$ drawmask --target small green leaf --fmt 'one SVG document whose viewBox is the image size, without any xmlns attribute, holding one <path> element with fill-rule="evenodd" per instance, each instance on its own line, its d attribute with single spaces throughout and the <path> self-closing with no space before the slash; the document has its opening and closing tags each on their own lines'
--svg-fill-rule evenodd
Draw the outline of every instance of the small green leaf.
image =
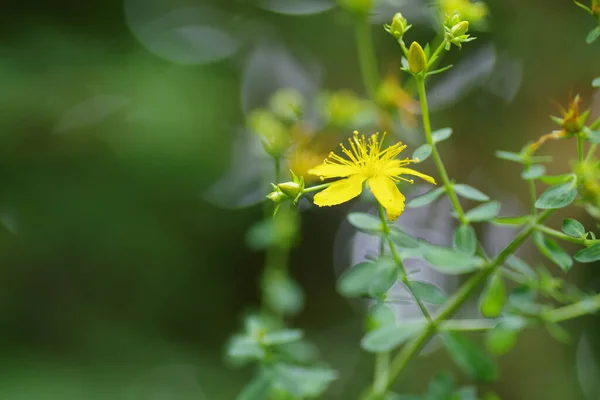
<svg viewBox="0 0 600 400">
<path fill-rule="evenodd" d="M 595 78 L 592 82 L 592 86 L 596 88 L 600 88 L 600 77 Z"/>
<path fill-rule="evenodd" d="M 566 344 L 570 343 L 570 336 L 569 332 L 564 329 L 563 327 L 556 323 L 549 322 L 545 324 L 547 329 L 551 337 L 560 342 Z"/>
<path fill-rule="evenodd" d="M 242 365 L 250 361 L 263 359 L 266 355 L 266 353 L 264 349 L 257 340 L 247 335 L 236 335 L 232 337 L 227 346 L 227 358 L 234 363 Z"/>
<path fill-rule="evenodd" d="M 449 399 L 451 396 L 456 384 L 453 378 L 450 373 L 444 372 L 440 372 L 435 375 L 428 385 L 427 390 L 427 394 L 426 399 L 430 400 L 434 400 Z"/>
<path fill-rule="evenodd" d="M 260 374 L 259 376 L 251 380 L 242 390 L 236 397 L 236 400 L 263 400 L 269 398 L 271 390 L 271 378 L 266 374 Z"/>
<path fill-rule="evenodd" d="M 390 239 L 398 246 L 404 248 L 419 248 L 419 243 L 416 239 L 400 229 L 396 226 L 391 226 L 389 234 Z"/>
<path fill-rule="evenodd" d="M 533 180 L 538 178 L 544 175 L 546 171 L 546 169 L 544 165 L 538 164 L 534 164 L 525 169 L 521 175 L 522 178 L 526 180 Z"/>
<path fill-rule="evenodd" d="M 580 222 L 572 218 L 568 218 L 563 221 L 561 229 L 566 234 L 572 237 L 577 238 L 584 238 L 586 234 L 584 225 Z"/>
<path fill-rule="evenodd" d="M 506 217 L 502 217 L 496 218 L 490 221 L 492 224 L 500 226 L 521 226 L 527 224 L 532 218 L 528 214 L 524 216 Z"/>
<path fill-rule="evenodd" d="M 434 143 L 438 143 L 442 141 L 446 140 L 451 136 L 453 132 L 452 128 L 443 128 L 432 132 L 432 138 Z"/>
<path fill-rule="evenodd" d="M 506 264 L 511 267 L 515 271 L 520 273 L 525 276 L 531 277 L 535 277 L 536 275 L 535 271 L 523 260 L 513 255 L 507 259 Z"/>
<path fill-rule="evenodd" d="M 590 247 L 577 251 L 574 256 L 575 260 L 582 263 L 589 263 L 594 262 L 600 260 L 600 242 Z"/>
<path fill-rule="evenodd" d="M 426 160 L 431 155 L 432 151 L 432 146 L 428 144 L 424 144 L 420 146 L 414 151 L 414 152 L 412 156 L 413 159 L 418 160 L 418 162 L 422 162 Z"/>
<path fill-rule="evenodd" d="M 501 159 L 502 159 L 519 163 L 524 163 L 525 161 L 523 155 L 517 153 L 505 151 L 496 151 L 495 156 Z"/>
<path fill-rule="evenodd" d="M 520 317 L 511 317 L 500 323 L 493 329 L 487 332 L 486 337 L 486 346 L 491 353 L 495 355 L 499 355 L 506 354 L 515 344 L 519 334 L 526 325 L 526 321 Z"/>
<path fill-rule="evenodd" d="M 540 177 L 540 180 L 544 183 L 550 185 L 558 185 L 570 182 L 573 182 L 576 178 L 577 177 L 573 174 L 563 174 L 559 175 L 548 175 Z"/>
<path fill-rule="evenodd" d="M 277 272 L 265 276 L 265 304 L 268 308 L 279 312 L 285 315 L 295 315 L 301 310 L 304 304 L 304 293 L 299 284 L 290 277 Z"/>
<path fill-rule="evenodd" d="M 366 331 L 368 332 L 376 330 L 382 328 L 383 326 L 394 325 L 396 324 L 396 316 L 394 310 L 387 305 L 382 303 L 378 303 L 380 304 L 376 304 L 369 309 L 367 316 L 367 323 Z"/>
<path fill-rule="evenodd" d="M 461 197 L 477 201 L 488 201 L 490 200 L 489 196 L 488 196 L 477 189 L 465 184 L 457 184 L 453 186 L 455 191 Z"/>
<path fill-rule="evenodd" d="M 536 207 L 542 209 L 557 209 L 565 207 L 574 201 L 577 195 L 577 191 L 573 182 L 554 186 L 547 189 L 537 200 L 535 204 Z"/>
<path fill-rule="evenodd" d="M 386 257 L 373 262 L 364 262 L 350 268 L 344 272 L 337 282 L 337 289 L 340 294 L 346 297 L 357 297 L 365 295 L 371 295 L 375 297 L 384 293 L 396 282 L 397 276 L 397 272 L 395 262 L 391 259 Z"/>
<path fill-rule="evenodd" d="M 333 370 L 328 368 L 318 367 L 307 367 L 283 363 L 279 363 L 274 367 L 273 374 L 273 379 L 275 383 L 281 385 L 289 393 L 297 398 L 316 398 L 321 396 L 325 391 L 330 383 L 338 378 L 338 374 Z"/>
<path fill-rule="evenodd" d="M 417 281 L 411 281 L 407 284 L 411 287 L 410 288 L 413 293 L 419 300 L 433 304 L 444 304 L 447 299 L 447 295 L 438 287 L 432 284 L 427 282 Z"/>
<path fill-rule="evenodd" d="M 560 267 L 564 272 L 568 272 L 573 265 L 573 261 L 569 255 L 569 254 L 564 251 L 554 240 L 547 238 L 539 232 L 535 232 L 533 235 L 533 240 L 536 245 L 542 254 L 546 256 L 550 260 Z"/>
<path fill-rule="evenodd" d="M 445 191 L 445 187 L 442 187 L 431 190 L 425 194 L 412 199 L 406 204 L 410 208 L 415 208 L 423 206 L 431 203 L 438 199 Z"/>
<path fill-rule="evenodd" d="M 476 254 L 475 253 L 477 245 L 477 240 L 475 232 L 471 225 L 465 224 L 458 227 L 454 233 L 453 240 L 454 248 L 461 252 L 470 255 Z"/>
<path fill-rule="evenodd" d="M 590 143 L 595 144 L 600 144 L 600 131 L 593 131 L 588 129 L 587 131 L 584 131 L 586 135 L 586 138 Z"/>
<path fill-rule="evenodd" d="M 497 201 L 490 201 L 492 202 L 485 203 L 470 210 L 464 215 L 468 220 L 472 222 L 487 221 L 492 219 L 496 217 L 500 210 L 500 203 Z"/>
<path fill-rule="evenodd" d="M 350 213 L 347 217 L 348 221 L 355 227 L 359 230 L 368 233 L 383 232 L 382 223 L 380 219 L 370 214 L 366 213 L 354 212 L 356 213 Z"/>
<path fill-rule="evenodd" d="M 480 258 L 471 256 L 461 252 L 456 251 L 448 247 L 429 245 L 424 250 L 424 258 L 431 264 L 433 268 L 441 272 L 452 275 L 455 274 L 462 274 L 472 272 L 478 269 L 482 266 L 483 262 Z"/>
<path fill-rule="evenodd" d="M 405 322 L 400 325 L 394 326 L 385 326 L 379 329 L 366 334 L 361 341 L 361 347 L 368 352 L 378 352 L 389 351 L 399 346 L 403 343 L 409 340 L 426 326 L 426 322 Z"/>
<path fill-rule="evenodd" d="M 471 378 L 478 381 L 488 382 L 492 382 L 496 380 L 498 376 L 498 371 L 493 359 L 486 353 L 481 350 L 473 343 L 461 334 L 457 332 L 442 332 L 441 336 L 444 344 L 455 363 Z"/>
<path fill-rule="evenodd" d="M 499 273 L 495 273 L 488 281 L 487 285 L 482 294 L 480 301 L 480 313 L 486 318 L 495 318 L 500 316 L 506 302 L 506 291 L 503 279 Z"/>
<path fill-rule="evenodd" d="M 600 37 L 600 26 L 598 26 L 590 31 L 587 36 L 586 41 L 588 44 L 592 44 L 595 41 Z"/>
<path fill-rule="evenodd" d="M 286 329 L 283 330 L 266 334 L 262 339 L 262 343 L 266 345 L 280 345 L 294 342 L 300 340 L 303 336 L 303 332 L 298 329 Z"/>
</svg>

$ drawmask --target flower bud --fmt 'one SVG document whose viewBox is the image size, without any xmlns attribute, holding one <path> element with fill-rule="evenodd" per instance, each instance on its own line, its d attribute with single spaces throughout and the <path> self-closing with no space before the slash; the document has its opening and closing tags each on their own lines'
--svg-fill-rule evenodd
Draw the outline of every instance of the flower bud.
<svg viewBox="0 0 600 400">
<path fill-rule="evenodd" d="M 393 18 L 392 23 L 384 26 L 385 30 L 397 39 L 401 39 L 403 36 L 411 27 L 407 22 L 406 18 L 400 13 L 396 13 Z"/>
<path fill-rule="evenodd" d="M 280 203 L 290 198 L 289 197 L 284 193 L 276 186 L 275 185 L 275 190 L 266 196 L 267 198 L 275 203 Z"/>
<path fill-rule="evenodd" d="M 303 111 L 304 101 L 302 94 L 295 89 L 291 88 L 285 88 L 277 91 L 271 98 L 269 104 L 270 108 L 275 115 L 285 121 L 294 121 L 298 119 Z"/>
<path fill-rule="evenodd" d="M 270 111 L 260 109 L 253 112 L 249 119 L 249 126 L 261 139 L 261 141 L 266 152 L 273 157 L 281 157 L 289 147 L 289 133 L 285 125 Z"/>
<path fill-rule="evenodd" d="M 427 57 L 423 49 L 419 43 L 413 42 L 410 47 L 408 53 L 408 63 L 410 71 L 416 74 L 423 72 L 427 67 Z"/>
<path fill-rule="evenodd" d="M 467 21 L 461 21 L 453 26 L 451 29 L 451 32 L 454 37 L 458 37 L 464 35 L 465 35 L 468 30 L 469 26 L 469 22 Z"/>
<path fill-rule="evenodd" d="M 277 185 L 278 189 L 286 195 L 291 198 L 294 199 L 303 192 L 304 188 L 300 183 L 294 182 L 286 182 Z"/>
</svg>

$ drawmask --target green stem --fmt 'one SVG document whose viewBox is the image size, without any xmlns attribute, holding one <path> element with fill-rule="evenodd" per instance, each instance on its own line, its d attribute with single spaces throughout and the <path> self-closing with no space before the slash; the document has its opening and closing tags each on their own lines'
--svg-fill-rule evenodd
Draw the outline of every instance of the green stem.
<svg viewBox="0 0 600 400">
<path fill-rule="evenodd" d="M 594 313 L 600 310 L 600 294 L 596 294 L 596 295 L 573 304 L 569 305 L 550 311 L 544 315 L 544 320 L 555 323 L 579 317 L 585 315 Z"/>
<path fill-rule="evenodd" d="M 389 378 L 387 383 L 389 387 L 393 380 L 405 370 L 408 364 L 431 338 L 436 333 L 436 325 L 452 317 L 461 306 L 469 299 L 476 289 L 504 263 L 508 257 L 512 255 L 530 236 L 534 232 L 536 225 L 542 223 L 551 215 L 554 210 L 546 210 L 536 217 L 536 219 L 521 231 L 505 249 L 493 260 L 461 286 L 457 292 L 448 300 L 445 306 L 434 319 L 433 324 L 429 324 L 421 334 L 407 344 L 392 360 L 390 364 Z"/>
<path fill-rule="evenodd" d="M 595 240 L 591 240 L 580 238 L 576 238 L 565 234 L 559 231 L 548 227 L 544 225 L 537 225 L 536 230 L 559 239 L 573 243 L 588 246 L 600 242 L 600 239 Z"/>
<path fill-rule="evenodd" d="M 375 368 L 374 381 L 373 385 L 376 396 L 384 396 L 387 390 L 387 386 L 389 370 L 390 351 L 376 353 Z"/>
<path fill-rule="evenodd" d="M 446 42 L 447 41 L 443 40 L 442 41 L 435 51 L 431 56 L 430 56 L 427 67 L 430 71 L 434 64 L 437 64 L 438 60 L 439 62 L 438 57 L 443 50 L 445 50 Z"/>
<path fill-rule="evenodd" d="M 586 162 L 590 161 L 597 147 L 597 144 L 591 144 L 588 150 L 588 152 L 586 158 Z"/>
<path fill-rule="evenodd" d="M 479 331 L 485 331 L 490 330 L 496 327 L 499 322 L 495 320 L 481 319 L 474 319 L 472 320 L 456 320 L 446 321 L 440 324 L 440 330 L 451 331 L 470 331 L 474 332 Z"/>
<path fill-rule="evenodd" d="M 330 183 L 325 183 L 323 184 L 310 187 L 306 188 L 303 190 L 303 194 L 322 190 L 330 186 L 333 182 L 328 182 Z"/>
<path fill-rule="evenodd" d="M 275 157 L 277 158 L 274 158 L 274 166 L 275 178 L 275 182 L 279 182 L 281 178 L 281 160 L 279 157 Z"/>
<path fill-rule="evenodd" d="M 584 139 L 582 134 L 578 134 L 577 137 L 577 144 L 578 160 L 579 164 L 582 164 L 584 160 L 584 145 L 583 141 Z"/>
<path fill-rule="evenodd" d="M 371 31 L 371 27 L 367 16 L 361 16 L 356 17 L 355 25 L 357 48 L 363 83 L 367 91 L 369 97 L 374 100 L 376 96 L 376 91 L 380 81 L 377 64 L 377 61 L 373 46 Z"/>
<path fill-rule="evenodd" d="M 415 294 L 409 284 L 409 282 L 404 265 L 395 245 L 392 240 L 390 235 L 390 231 L 385 214 L 385 211 L 382 205 L 378 203 L 379 214 L 382 224 L 384 237 L 387 243 L 399 271 L 399 279 L 405 286 L 415 301 L 420 310 L 429 323 L 433 322 L 431 316 L 423 303 Z"/>
</svg>

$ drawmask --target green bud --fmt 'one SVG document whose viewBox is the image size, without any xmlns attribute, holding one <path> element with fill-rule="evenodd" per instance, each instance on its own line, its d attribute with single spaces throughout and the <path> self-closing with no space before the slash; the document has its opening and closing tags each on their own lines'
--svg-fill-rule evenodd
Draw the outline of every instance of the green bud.
<svg viewBox="0 0 600 400">
<path fill-rule="evenodd" d="M 339 4 L 346 9 L 351 12 L 358 14 L 365 15 L 369 14 L 373 6 L 373 0 L 338 0 Z"/>
<path fill-rule="evenodd" d="M 282 156 L 289 147 L 289 133 L 287 127 L 270 111 L 260 109 L 253 112 L 249 119 L 249 126 L 261 139 L 261 141 L 266 152 L 271 156 L 277 158 Z"/>
<path fill-rule="evenodd" d="M 384 25 L 385 30 L 397 39 L 401 39 L 403 36 L 411 27 L 401 13 L 396 13 L 393 18 L 392 23 L 388 25 Z"/>
<path fill-rule="evenodd" d="M 410 47 L 408 53 L 408 64 L 411 71 L 415 74 L 423 72 L 427 67 L 428 62 L 427 57 L 423 49 L 419 43 L 413 42 Z"/>
<path fill-rule="evenodd" d="M 286 121 L 294 121 L 298 119 L 303 111 L 304 101 L 302 94 L 295 89 L 289 88 L 279 89 L 271 98 L 269 105 L 273 113 L 278 117 Z"/>
<path fill-rule="evenodd" d="M 469 26 L 469 22 L 467 21 L 462 21 L 455 25 L 451 28 L 451 32 L 454 37 L 458 37 L 464 35 L 468 30 Z"/>
<path fill-rule="evenodd" d="M 275 203 L 281 203 L 289 199 L 289 196 L 288 196 L 284 193 L 278 187 L 274 185 L 275 190 L 266 196 L 267 198 Z"/>
<path fill-rule="evenodd" d="M 278 189 L 286 195 L 291 198 L 295 198 L 300 194 L 301 194 L 304 189 L 303 185 L 300 184 L 295 182 L 286 182 L 277 185 Z"/>
</svg>

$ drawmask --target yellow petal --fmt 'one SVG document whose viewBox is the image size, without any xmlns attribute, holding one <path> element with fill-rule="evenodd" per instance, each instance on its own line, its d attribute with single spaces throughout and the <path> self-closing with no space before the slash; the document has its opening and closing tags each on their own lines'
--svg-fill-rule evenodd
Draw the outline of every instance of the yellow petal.
<svg viewBox="0 0 600 400">
<path fill-rule="evenodd" d="M 368 180 L 368 182 L 372 192 L 377 200 L 386 210 L 389 220 L 393 221 L 397 219 L 404 210 L 405 197 L 398 189 L 395 182 L 390 178 L 383 176 L 378 176 Z"/>
<path fill-rule="evenodd" d="M 342 165 L 330 163 L 323 163 L 309 170 L 308 173 L 312 175 L 316 175 L 320 177 L 326 178 L 341 177 L 346 177 L 353 174 L 357 172 L 354 167 L 346 165 Z"/>
<path fill-rule="evenodd" d="M 428 175 L 419 172 L 410 168 L 398 167 L 394 167 L 392 168 L 388 168 L 381 172 L 388 176 L 411 175 L 416 176 L 432 184 L 437 184 L 434 178 Z"/>
<path fill-rule="evenodd" d="M 364 176 L 356 174 L 344 179 L 332 183 L 329 187 L 315 195 L 314 199 L 314 203 L 319 206 L 331 206 L 340 204 L 348 201 L 358 196 L 362 192 L 363 183 L 366 179 Z"/>
</svg>

